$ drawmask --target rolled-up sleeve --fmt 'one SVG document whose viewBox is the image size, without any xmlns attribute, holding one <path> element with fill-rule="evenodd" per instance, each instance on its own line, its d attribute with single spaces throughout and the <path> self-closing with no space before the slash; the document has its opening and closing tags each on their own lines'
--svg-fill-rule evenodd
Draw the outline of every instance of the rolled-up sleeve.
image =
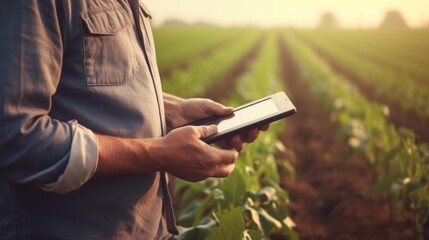
<svg viewBox="0 0 429 240">
<path fill-rule="evenodd" d="M 64 172 L 58 179 L 56 182 L 50 184 L 46 184 L 40 187 L 45 190 L 60 193 L 66 193 L 72 190 L 78 189 L 81 186 L 92 177 L 95 172 L 97 166 L 98 150 L 97 139 L 92 131 L 80 125 L 75 121 L 71 121 L 73 134 L 71 148 L 68 163 Z"/>
<path fill-rule="evenodd" d="M 64 19 L 60 19 L 62 8 L 56 4 L 61 1 L 11 0 L 0 2 L 0 19 L 2 23 L 0 30 L 0 101 L 2 108 L 0 112 L 0 180 L 14 184 L 23 184 L 41 187 L 43 190 L 65 193 L 78 188 L 92 176 L 96 168 L 98 155 L 98 142 L 92 131 L 80 125 L 76 121 L 64 122 L 53 119 L 49 116 L 52 102 L 52 97 L 55 93 L 61 76 L 64 36 L 65 30 L 60 23 Z"/>
</svg>

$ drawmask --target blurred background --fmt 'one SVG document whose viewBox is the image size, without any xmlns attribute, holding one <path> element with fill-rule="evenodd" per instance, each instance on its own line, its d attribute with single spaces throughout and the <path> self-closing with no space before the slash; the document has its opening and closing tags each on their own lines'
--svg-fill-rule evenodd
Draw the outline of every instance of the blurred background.
<svg viewBox="0 0 429 240">
<path fill-rule="evenodd" d="M 151 14 L 158 63 L 164 90 L 182 97 L 207 97 L 231 106 L 236 106 L 284 90 L 298 109 L 297 114 L 273 124 L 269 131 L 262 133 L 256 142 L 247 146 L 240 156 L 234 173 L 226 179 L 210 179 L 197 183 L 191 183 L 172 178 L 170 184 L 181 234 L 177 239 L 364 239 L 429 239 L 429 49 L 429 0 L 413 0 L 343 1 L 337 0 L 311 1 L 267 0 L 263 1 L 225 0 L 183 0 L 179 1 L 145 0 Z"/>
<path fill-rule="evenodd" d="M 387 11 L 397 11 L 406 19 L 406 23 L 411 27 L 428 27 L 429 19 L 427 12 L 429 8 L 429 2 L 424 0 L 413 0 L 409 1 L 401 0 L 382 0 L 374 1 L 362 0 L 364 1 L 352 0 L 345 1 L 337 0 L 316 1 L 306 0 L 299 1 L 285 0 L 267 0 L 262 2 L 258 1 L 235 0 L 231 1 L 227 0 L 209 1 L 211 0 L 183 0 L 179 1 L 157 0 L 147 0 L 145 2 L 152 12 L 155 25 L 159 26 L 170 21 L 176 20 L 186 24 L 205 23 L 222 26 L 242 26 L 283 27 L 287 26 L 311 28 L 319 25 L 321 16 L 326 13 L 331 13 L 344 28 L 373 28 L 379 26 Z"/>
</svg>

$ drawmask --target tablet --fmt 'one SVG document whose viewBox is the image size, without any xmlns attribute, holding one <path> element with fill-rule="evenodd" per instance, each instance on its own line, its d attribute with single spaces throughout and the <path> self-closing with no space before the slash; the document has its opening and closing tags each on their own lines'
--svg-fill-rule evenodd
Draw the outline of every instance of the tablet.
<svg viewBox="0 0 429 240">
<path fill-rule="evenodd" d="M 279 92 L 274 94 L 235 108 L 233 113 L 225 116 L 213 116 L 196 121 L 189 124 L 194 126 L 203 125 L 209 125 L 216 124 L 219 132 L 206 138 L 201 139 L 205 142 L 209 144 L 215 143 L 221 140 L 240 133 L 250 129 L 262 126 L 268 123 L 273 122 L 292 115 L 296 112 L 296 108 L 284 92 Z"/>
</svg>

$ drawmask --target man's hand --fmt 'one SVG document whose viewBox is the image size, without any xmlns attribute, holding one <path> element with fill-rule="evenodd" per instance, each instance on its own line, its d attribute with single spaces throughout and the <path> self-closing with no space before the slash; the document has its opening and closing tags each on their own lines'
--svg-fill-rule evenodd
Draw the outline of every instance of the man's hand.
<svg viewBox="0 0 429 240">
<path fill-rule="evenodd" d="M 167 124 L 169 129 L 173 129 L 203 118 L 215 115 L 221 116 L 231 114 L 233 113 L 233 108 L 229 107 L 226 107 L 221 104 L 208 99 L 200 98 L 193 98 L 185 100 L 174 96 L 168 95 L 164 95 L 164 102 L 166 114 L 166 118 Z"/>
<path fill-rule="evenodd" d="M 164 103 L 165 107 L 167 124 L 170 130 L 177 127 L 182 126 L 190 122 L 214 115 L 220 115 L 218 116 L 227 115 L 233 113 L 233 108 L 226 107 L 221 104 L 208 99 L 199 98 L 186 100 L 168 94 L 164 94 Z M 269 124 L 250 130 L 239 135 L 234 136 L 229 139 L 224 140 L 218 143 L 218 146 L 224 149 L 228 149 L 233 148 L 240 152 L 243 148 L 245 143 L 252 143 L 258 136 L 260 131 L 265 131 L 269 128 Z"/>
<path fill-rule="evenodd" d="M 239 135 L 236 135 L 230 138 L 231 139 L 226 139 L 217 143 L 217 145 L 225 149 L 233 148 L 237 150 L 239 152 L 243 150 L 245 142 L 246 143 L 250 143 L 256 140 L 258 136 L 260 131 L 267 131 L 270 125 L 269 123 L 258 128 L 252 129 Z"/>
<path fill-rule="evenodd" d="M 232 113 L 233 109 L 207 99 L 195 99 L 185 100 L 167 95 L 165 103 L 167 121 L 171 130 L 166 136 L 158 138 L 141 139 L 123 138 L 96 134 L 99 142 L 99 157 L 98 166 L 95 175 L 100 176 L 161 171 L 165 171 L 177 177 L 190 181 L 199 181 L 211 177 L 226 177 L 233 171 L 238 154 L 243 149 L 244 143 L 254 141 L 257 137 L 260 130 L 267 130 L 268 125 L 237 135 L 218 143 L 221 149 L 209 145 L 200 140 L 217 132 L 216 126 L 190 126 L 178 127 L 190 122 L 213 115 L 227 115 Z"/>
<path fill-rule="evenodd" d="M 139 174 L 146 172 L 164 171 L 182 179 L 190 181 L 200 181 L 210 177 L 227 177 L 233 170 L 239 153 L 234 149 L 221 149 L 213 147 L 205 143 L 200 139 L 211 135 L 217 132 L 217 127 L 213 125 L 211 126 L 187 126 L 178 128 L 173 130 L 164 137 L 142 139 L 114 137 L 96 134 L 99 142 L 99 157 L 98 166 L 95 175 L 99 177 L 134 173 Z"/>
<path fill-rule="evenodd" d="M 200 181 L 210 177 L 226 177 L 233 171 L 238 154 L 235 149 L 219 149 L 206 144 L 199 139 L 212 135 L 218 131 L 215 125 L 209 126 L 189 126 L 178 128 L 173 130 L 164 137 L 159 139 L 151 148 L 152 158 L 158 160 L 159 168 L 160 171 L 165 171 L 179 178 L 190 181 Z"/>
</svg>

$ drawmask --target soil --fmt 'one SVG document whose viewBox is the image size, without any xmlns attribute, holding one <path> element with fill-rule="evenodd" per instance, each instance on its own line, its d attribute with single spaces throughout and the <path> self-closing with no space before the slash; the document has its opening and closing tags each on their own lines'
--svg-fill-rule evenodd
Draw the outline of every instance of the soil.
<svg viewBox="0 0 429 240">
<path fill-rule="evenodd" d="M 355 85 L 366 98 L 372 101 L 384 104 L 389 108 L 389 118 L 396 128 L 405 127 L 412 130 L 416 135 L 416 142 L 429 142 L 429 120 L 420 116 L 416 111 L 403 109 L 398 102 L 388 96 L 377 93 L 376 88 L 381 86 L 376 87 L 365 82 L 354 72 L 341 66 L 338 61 L 327 54 L 308 39 L 298 34 L 301 40 L 309 44 L 318 55 L 329 64 L 332 69 L 337 73 L 344 76 L 354 85 Z"/>
<path fill-rule="evenodd" d="M 410 215 L 405 212 L 400 216 L 393 211 L 384 196 L 370 193 L 366 191 L 373 183 L 376 175 L 364 157 L 356 153 L 347 152 L 347 146 L 345 142 L 334 139 L 338 126 L 329 120 L 329 114 L 312 97 L 307 86 L 298 80 L 297 69 L 285 45 L 279 40 L 280 60 L 282 68 L 281 74 L 292 95 L 291 99 L 299 109 L 296 115 L 287 119 L 287 130 L 282 137 L 283 143 L 294 152 L 294 157 L 290 160 L 296 171 L 296 177 L 293 179 L 283 174 L 282 186 L 288 191 L 291 201 L 290 205 L 292 218 L 297 225 L 296 229 L 300 239 L 339 239 L 343 240 L 362 239 L 370 240 L 381 239 L 388 239 L 397 240 L 415 239 Z"/>
</svg>

